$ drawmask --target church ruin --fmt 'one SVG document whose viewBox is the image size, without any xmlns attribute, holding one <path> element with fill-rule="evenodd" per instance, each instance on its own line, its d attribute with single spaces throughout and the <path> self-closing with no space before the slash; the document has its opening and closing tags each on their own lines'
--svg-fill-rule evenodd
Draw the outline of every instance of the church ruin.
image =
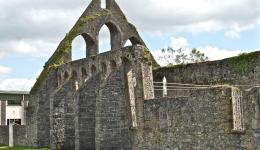
<svg viewBox="0 0 260 150">
<path fill-rule="evenodd" d="M 101 8 L 101 0 L 93 0 L 71 30 L 67 34 L 51 57 L 46 63 L 42 72 L 30 93 L 30 98 L 26 112 L 26 123 L 25 134 L 16 137 L 16 145 L 28 145 L 36 147 L 49 147 L 54 150 L 70 150 L 107 149 L 170 149 L 179 150 L 202 149 L 228 149 L 232 150 L 243 149 L 260 149 L 260 90 L 258 86 L 260 82 L 260 52 L 257 52 L 219 61 L 208 62 L 171 67 L 159 67 L 134 26 L 128 22 L 115 0 L 106 0 L 106 8 Z M 82 36 L 86 43 L 86 58 L 72 61 L 71 50 L 72 41 L 78 36 Z M 99 32 L 103 25 L 108 27 L 111 37 L 111 51 L 99 54 Z M 128 40 L 132 42 L 132 46 L 123 47 Z M 6 131 L 0 127 L 1 135 Z M 167 81 L 163 82 L 164 77 Z"/>
</svg>

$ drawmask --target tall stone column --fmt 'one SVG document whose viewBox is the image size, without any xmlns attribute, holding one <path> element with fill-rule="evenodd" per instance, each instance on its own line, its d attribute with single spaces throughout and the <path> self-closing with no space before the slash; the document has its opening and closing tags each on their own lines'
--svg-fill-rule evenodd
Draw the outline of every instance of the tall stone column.
<svg viewBox="0 0 260 150">
<path fill-rule="evenodd" d="M 135 46 L 134 51 L 135 49 L 135 58 L 136 58 L 135 62 L 132 62 L 135 64 L 132 64 L 134 76 L 136 81 L 135 90 L 136 109 L 137 123 L 138 127 L 142 129 L 144 125 L 144 108 L 143 110 L 144 104 L 144 100 L 153 99 L 154 97 L 153 79 L 151 62 L 150 61 L 150 60 L 145 58 L 149 55 L 150 55 L 149 52 L 146 51 L 145 47 L 141 46 Z"/>
<path fill-rule="evenodd" d="M 2 101 L 0 102 L 1 104 L 1 125 L 6 125 L 6 101 Z"/>
</svg>

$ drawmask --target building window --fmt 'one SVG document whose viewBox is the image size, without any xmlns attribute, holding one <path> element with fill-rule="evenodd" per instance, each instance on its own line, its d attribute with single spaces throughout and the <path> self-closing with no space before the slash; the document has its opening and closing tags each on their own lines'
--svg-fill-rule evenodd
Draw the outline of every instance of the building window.
<svg viewBox="0 0 260 150">
<path fill-rule="evenodd" d="M 21 100 L 9 100 L 7 101 L 9 106 L 12 105 L 16 106 L 20 106 L 21 104 Z"/>
<path fill-rule="evenodd" d="M 11 124 L 9 123 L 14 123 L 14 125 L 21 125 L 21 119 L 7 119 L 7 125 Z"/>
</svg>

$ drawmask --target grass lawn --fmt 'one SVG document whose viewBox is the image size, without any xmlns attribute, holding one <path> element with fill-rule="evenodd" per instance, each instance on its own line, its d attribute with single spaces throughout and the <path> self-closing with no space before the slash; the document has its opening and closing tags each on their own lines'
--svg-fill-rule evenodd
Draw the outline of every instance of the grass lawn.
<svg viewBox="0 0 260 150">
<path fill-rule="evenodd" d="M 21 146 L 12 147 L 12 148 L 5 146 L 0 146 L 0 150 L 51 150 L 47 148 L 38 148 L 40 149 L 36 148 L 33 148 Z"/>
</svg>

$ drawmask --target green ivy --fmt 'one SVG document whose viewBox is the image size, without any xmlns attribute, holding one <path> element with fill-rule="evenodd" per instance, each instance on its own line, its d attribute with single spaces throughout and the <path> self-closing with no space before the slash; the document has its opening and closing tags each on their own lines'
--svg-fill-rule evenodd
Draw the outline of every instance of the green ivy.
<svg viewBox="0 0 260 150">
<path fill-rule="evenodd" d="M 252 71 L 254 68 L 258 59 L 258 55 L 255 53 L 248 53 L 250 54 L 243 53 L 238 56 L 231 58 L 228 59 L 228 65 L 230 69 L 233 73 L 235 73 L 243 75 L 248 75 L 248 73 Z"/>
<path fill-rule="evenodd" d="M 65 63 L 63 59 L 64 56 L 70 53 L 71 44 L 73 40 L 81 30 L 84 25 L 90 25 L 87 23 L 99 17 L 103 16 L 107 16 L 111 14 L 112 13 L 108 10 L 102 10 L 101 12 L 89 14 L 90 15 L 81 17 L 74 27 L 72 28 L 70 32 L 66 34 L 66 36 L 59 46 L 57 50 L 52 56 L 47 63 L 45 67 L 38 78 L 35 84 L 31 90 L 31 93 L 35 93 L 42 85 L 46 79 L 49 73 L 54 70 L 59 66 Z"/>
</svg>

